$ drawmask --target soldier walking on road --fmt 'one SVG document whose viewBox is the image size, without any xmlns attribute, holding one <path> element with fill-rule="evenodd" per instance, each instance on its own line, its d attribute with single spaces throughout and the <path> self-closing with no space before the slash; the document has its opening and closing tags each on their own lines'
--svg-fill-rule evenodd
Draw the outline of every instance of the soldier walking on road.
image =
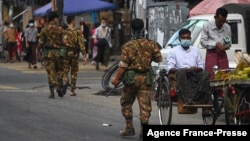
<svg viewBox="0 0 250 141">
<path fill-rule="evenodd" d="M 63 80 L 62 82 L 63 74 L 63 60 L 66 54 L 66 50 L 63 46 L 63 35 L 64 31 L 63 28 L 58 25 L 58 15 L 54 12 L 50 12 L 49 15 L 48 20 L 49 18 L 49 24 L 44 27 L 41 32 L 39 38 L 39 42 L 38 46 L 39 48 L 43 47 L 44 52 L 44 56 L 46 61 L 45 67 L 48 75 L 48 81 L 50 90 L 50 94 L 49 98 L 55 98 L 54 94 L 54 90 L 57 85 L 57 92 L 59 97 L 63 97 L 64 95 L 62 91 L 63 85 Z"/>
<path fill-rule="evenodd" d="M 75 27 L 75 17 L 73 16 L 68 16 L 67 19 L 68 24 L 68 28 L 65 31 L 65 33 L 63 39 L 64 43 L 67 47 L 68 52 L 67 55 L 64 60 L 64 72 L 63 83 L 66 84 L 69 82 L 68 79 L 68 74 L 70 70 L 71 83 L 70 81 L 71 88 L 71 92 L 70 96 L 76 96 L 75 90 L 76 88 L 76 83 L 79 66 L 79 53 L 81 52 L 83 55 L 83 60 L 84 66 L 87 62 L 87 57 L 83 39 L 84 38 L 80 30 L 76 30 Z M 66 92 L 66 88 L 64 92 L 65 94 Z"/>
<path fill-rule="evenodd" d="M 117 72 L 117 73 L 112 83 L 117 87 L 121 81 L 123 76 L 124 83 L 124 87 L 120 101 L 122 114 L 125 118 L 126 122 L 126 128 L 120 132 L 120 136 L 131 136 L 135 135 L 133 124 L 133 112 L 132 107 L 135 100 L 137 98 L 139 104 L 140 112 L 141 130 L 140 139 L 142 139 L 142 135 L 143 131 L 142 126 L 148 124 L 152 109 L 151 104 L 151 89 L 153 81 L 152 72 L 151 61 L 160 62 L 162 61 L 162 56 L 160 52 L 160 47 L 156 42 L 143 38 L 142 37 L 143 33 L 144 23 L 141 19 L 134 19 L 131 24 L 132 30 L 132 40 L 124 44 L 122 50 L 121 54 L 121 58 Z"/>
</svg>

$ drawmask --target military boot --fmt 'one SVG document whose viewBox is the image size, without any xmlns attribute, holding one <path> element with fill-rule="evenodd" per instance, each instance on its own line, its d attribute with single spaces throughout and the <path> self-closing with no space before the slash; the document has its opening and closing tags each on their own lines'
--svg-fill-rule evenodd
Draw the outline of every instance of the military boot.
<svg viewBox="0 0 250 141">
<path fill-rule="evenodd" d="M 126 128 L 124 130 L 120 131 L 120 136 L 134 136 L 135 134 L 134 127 L 133 126 L 133 122 L 131 118 L 127 119 L 126 120 Z"/>
<path fill-rule="evenodd" d="M 53 99 L 55 98 L 54 91 L 54 86 L 50 86 L 49 89 L 50 87 L 50 94 L 48 98 Z"/>
<path fill-rule="evenodd" d="M 64 96 L 65 95 L 67 91 L 68 84 L 64 84 L 62 88 L 62 92 Z"/>
<path fill-rule="evenodd" d="M 141 129 L 139 137 L 140 141 L 143 141 L 143 127 L 144 125 L 148 125 L 148 122 L 141 122 Z"/>
<path fill-rule="evenodd" d="M 58 94 L 59 97 L 63 97 L 64 95 L 62 91 L 63 84 L 62 83 L 62 79 L 58 79 L 58 83 L 57 90 L 56 90 Z"/>
</svg>

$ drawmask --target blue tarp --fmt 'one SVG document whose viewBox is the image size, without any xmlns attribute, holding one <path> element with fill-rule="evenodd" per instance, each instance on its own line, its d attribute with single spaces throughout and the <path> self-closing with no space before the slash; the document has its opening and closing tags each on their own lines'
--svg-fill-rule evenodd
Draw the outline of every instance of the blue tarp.
<svg viewBox="0 0 250 141">
<path fill-rule="evenodd" d="M 64 0 L 64 5 L 63 12 L 64 10 L 64 15 L 75 15 L 82 14 L 84 13 L 97 11 L 110 9 L 114 9 L 116 8 L 114 4 L 112 3 L 106 2 L 99 0 Z M 33 15 L 36 16 L 44 16 L 50 12 L 53 4 L 49 3 L 39 8 L 35 10 L 34 9 Z"/>
<path fill-rule="evenodd" d="M 42 7 L 39 8 L 34 11 L 33 14 L 35 16 L 44 16 L 51 11 L 52 7 L 52 6 L 51 2 L 47 4 Z"/>
</svg>

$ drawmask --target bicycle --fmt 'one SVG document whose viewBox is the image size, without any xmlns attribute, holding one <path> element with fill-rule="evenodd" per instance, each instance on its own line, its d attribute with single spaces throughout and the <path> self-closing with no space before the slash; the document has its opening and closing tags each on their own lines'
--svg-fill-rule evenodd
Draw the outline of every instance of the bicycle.
<svg viewBox="0 0 250 141">
<path fill-rule="evenodd" d="M 157 88 L 156 92 L 158 97 L 157 98 L 158 116 L 159 116 L 160 124 L 163 125 L 170 125 L 171 123 L 172 117 L 173 103 L 172 105 L 173 97 L 176 95 L 178 99 L 178 93 L 174 93 L 173 89 L 171 86 L 170 80 L 169 80 L 167 72 L 165 69 L 161 69 L 159 73 L 159 75 L 156 82 L 157 84 Z M 217 117 L 216 111 L 217 112 L 218 111 L 218 107 L 214 105 L 216 104 L 218 99 L 213 99 L 211 93 L 211 96 L 208 101 L 210 102 L 207 104 L 200 104 L 196 105 L 196 104 L 191 105 L 183 103 L 183 107 L 188 108 L 209 108 L 209 116 L 207 115 L 202 115 L 203 123 L 205 125 L 214 125 L 216 121 Z"/>
<path fill-rule="evenodd" d="M 115 75 L 118 68 L 119 61 L 115 63 L 107 70 L 106 70 L 102 77 L 102 85 L 103 89 L 107 92 L 111 92 L 110 91 L 113 93 L 120 93 L 122 90 L 124 86 L 124 84 L 122 83 L 119 84 L 118 87 L 114 87 L 112 84 L 112 79 Z"/>
</svg>

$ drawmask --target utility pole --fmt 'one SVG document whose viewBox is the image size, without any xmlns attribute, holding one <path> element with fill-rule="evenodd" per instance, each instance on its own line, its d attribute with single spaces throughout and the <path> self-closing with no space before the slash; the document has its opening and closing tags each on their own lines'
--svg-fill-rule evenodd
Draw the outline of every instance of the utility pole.
<svg viewBox="0 0 250 141">
<path fill-rule="evenodd" d="M 55 0 L 51 0 L 52 10 L 52 11 L 56 11 L 55 8 Z"/>
<path fill-rule="evenodd" d="M 58 12 L 59 18 L 59 24 L 62 25 L 64 24 L 63 15 L 63 14 L 64 0 L 56 0 L 56 11 Z"/>
<path fill-rule="evenodd" d="M 64 24 L 63 18 L 63 14 L 64 0 L 51 0 L 52 7 L 52 11 L 55 12 L 57 12 L 59 16 L 59 24 L 62 25 Z"/>
<path fill-rule="evenodd" d="M 0 16 L 0 23 L 3 23 L 3 17 L 2 12 L 3 14 L 3 7 L 2 9 L 3 5 L 3 0 L 0 0 L 0 13 L 1 11 Z"/>
<path fill-rule="evenodd" d="M 2 15 L 3 11 L 2 6 L 3 8 L 3 0 L 0 0 L 0 25 L 1 23 L 0 28 L 0 46 L 1 44 L 0 49 L 0 57 L 2 57 L 3 47 L 2 43 L 3 39 L 2 35 L 3 29 L 3 16 Z"/>
</svg>

